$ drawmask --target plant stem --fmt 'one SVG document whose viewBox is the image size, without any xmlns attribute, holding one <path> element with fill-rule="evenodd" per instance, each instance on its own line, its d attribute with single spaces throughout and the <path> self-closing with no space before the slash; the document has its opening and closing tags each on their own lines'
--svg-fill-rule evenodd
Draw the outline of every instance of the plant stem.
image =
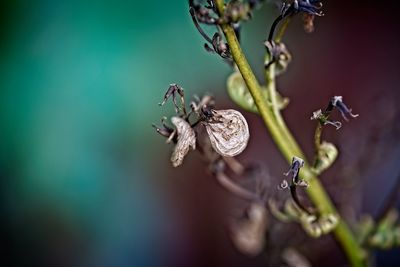
<svg viewBox="0 0 400 267">
<path fill-rule="evenodd" d="M 288 139 L 292 137 L 291 133 L 283 123 L 284 127 L 279 127 L 273 111 L 269 108 L 263 97 L 260 86 L 240 46 L 232 26 L 228 24 L 222 24 L 221 27 L 224 33 L 234 60 L 235 61 L 252 96 L 261 116 L 273 139 L 277 145 L 285 159 L 290 163 L 293 156 L 305 158 L 302 152 L 294 139 L 289 142 Z M 331 213 L 338 214 L 322 185 L 311 170 L 309 164 L 306 163 L 302 170 L 302 178 L 308 182 L 309 186 L 307 192 L 311 200 L 321 214 Z M 365 262 L 363 256 L 363 252 L 346 223 L 341 219 L 334 232 L 336 238 L 340 243 L 349 260 L 353 266 L 364 266 Z M 219 13 L 223 15 L 224 9 L 224 0 L 216 0 L 215 2 Z M 293 148 L 291 143 L 296 144 Z"/>
<path fill-rule="evenodd" d="M 285 122 L 282 116 L 277 103 L 277 98 L 275 78 L 275 64 L 271 64 L 266 72 L 266 85 L 271 103 L 272 114 L 280 131 L 282 136 L 290 146 L 294 155 L 302 158 L 306 158 L 292 135 L 287 127 Z"/>
<path fill-rule="evenodd" d="M 282 23 L 282 25 L 279 30 L 274 40 L 279 43 L 280 41 L 281 43 L 281 40 L 289 24 L 291 19 L 290 17 L 286 17 Z"/>
<path fill-rule="evenodd" d="M 305 158 L 298 145 L 294 138 L 288 129 L 283 119 L 279 108 L 277 104 L 277 92 L 275 79 L 276 75 L 275 70 L 275 64 L 269 64 L 269 66 L 265 69 L 265 73 L 266 85 L 269 95 L 269 99 L 271 103 L 273 114 L 278 125 L 281 131 L 281 133 L 290 144 L 295 153 L 294 154 L 302 158 Z M 288 26 L 290 21 L 290 17 L 288 17 L 283 20 L 282 25 L 279 30 L 274 40 L 277 44 L 280 42 Z M 271 60 L 266 52 L 265 58 L 265 62 Z"/>
<path fill-rule="evenodd" d="M 319 160 L 319 152 L 321 144 L 321 139 L 323 126 L 322 125 L 320 122 L 317 122 L 317 126 L 314 135 L 314 141 L 315 153 L 315 157 L 313 165 L 314 168 L 318 166 L 317 165 Z"/>
<path fill-rule="evenodd" d="M 318 122 L 314 135 L 314 144 L 316 152 L 316 154 L 319 150 L 321 143 L 322 127 L 321 123 L 319 122 Z"/>
</svg>

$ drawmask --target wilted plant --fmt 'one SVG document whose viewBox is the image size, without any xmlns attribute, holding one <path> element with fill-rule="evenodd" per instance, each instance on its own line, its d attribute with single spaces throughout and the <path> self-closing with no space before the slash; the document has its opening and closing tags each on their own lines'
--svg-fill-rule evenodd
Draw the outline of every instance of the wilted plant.
<svg viewBox="0 0 400 267">
<path fill-rule="evenodd" d="M 322 16 L 322 2 L 317 0 L 304 0 L 282 1 L 280 13 L 271 25 L 269 33 L 264 44 L 266 49 L 264 63 L 265 85 L 260 85 L 253 72 L 241 48 L 239 39 L 242 22 L 251 19 L 253 12 L 263 1 L 251 0 L 215 0 L 201 1 L 189 0 L 189 12 L 195 26 L 206 42 L 204 46 L 207 51 L 217 54 L 234 69 L 227 81 L 227 90 L 232 100 L 240 107 L 247 111 L 259 113 L 277 146 L 290 165 L 289 169 L 284 175 L 292 178 L 288 181 L 284 180 L 275 187 L 281 196 L 287 188 L 291 197 L 283 201 L 268 192 L 268 175 L 253 166 L 246 166 L 233 158 L 246 148 L 250 136 L 247 121 L 239 111 L 233 109 L 217 110 L 213 96 L 206 95 L 191 102 L 189 112 L 186 108 L 184 91 L 182 87 L 176 84 L 170 85 L 160 105 L 164 105 L 168 99 L 172 98 L 176 113 L 171 119 L 173 126 L 168 126 L 163 117 L 161 127 L 154 126 L 159 134 L 167 138 L 167 143 L 175 143 L 171 158 L 172 165 L 176 167 L 182 164 L 190 150 L 195 150 L 202 154 L 216 180 L 226 189 L 235 195 L 249 202 L 248 208 L 244 212 L 244 217 L 233 223 L 230 230 L 233 243 L 243 253 L 249 255 L 257 255 L 263 250 L 266 236 L 273 217 L 280 223 L 294 222 L 299 224 L 308 235 L 315 238 L 332 233 L 342 248 L 352 266 L 367 266 L 369 251 L 373 248 L 388 248 L 400 245 L 400 225 L 398 221 L 398 213 L 392 207 L 398 192 L 396 187 L 383 211 L 376 219 L 376 223 L 369 215 L 358 224 L 358 231 L 353 232 L 340 215 L 317 177 L 333 164 L 339 152 L 334 144 L 322 140 L 323 127 L 334 126 L 338 131 L 342 126 L 342 122 L 329 120 L 331 113 L 337 110 L 345 121 L 358 117 L 344 102 L 342 96 L 335 96 L 330 99 L 325 110 L 319 109 L 312 114 L 311 119 L 317 122 L 314 138 L 315 156 L 312 161 L 307 159 L 286 125 L 280 111 L 289 104 L 288 98 L 281 96 L 276 87 L 275 77 L 284 73 L 293 58 L 282 39 L 292 17 L 302 14 L 305 32 L 314 32 L 314 20 L 316 16 Z M 294 248 L 288 246 L 281 251 L 281 264 L 292 266 L 311 266 L 307 259 Z M 252 188 L 235 182 L 234 177 L 248 177 L 254 181 Z M 312 207 L 301 199 L 297 189 L 304 189 L 313 205 Z M 215 27 L 215 32 L 211 38 L 203 29 L 202 25 Z"/>
</svg>

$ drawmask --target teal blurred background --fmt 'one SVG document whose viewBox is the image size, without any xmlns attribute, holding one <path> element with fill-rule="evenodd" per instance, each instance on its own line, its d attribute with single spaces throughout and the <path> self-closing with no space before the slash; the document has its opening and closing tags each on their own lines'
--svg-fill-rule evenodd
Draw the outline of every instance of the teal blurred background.
<svg viewBox="0 0 400 267">
<path fill-rule="evenodd" d="M 231 69 L 216 56 L 206 53 L 202 47 L 203 42 L 191 22 L 186 1 L 44 1 L 2 1 L 0 8 L 0 123 L 2 236 L 6 247 L 6 266 L 144 266 L 189 265 L 203 256 L 195 242 L 223 248 L 221 252 L 203 254 L 222 259 L 206 261 L 204 266 L 234 264 L 228 257 L 234 255 L 240 264 L 248 264 L 247 260 L 234 252 L 223 237 L 221 216 L 205 208 L 210 202 L 199 204 L 204 196 L 193 188 L 198 184 L 187 179 L 193 176 L 193 168 L 199 171 L 199 176 L 207 176 L 195 155 L 182 170 L 171 170 L 168 159 L 170 150 L 150 126 L 163 116 L 173 114 L 172 106 L 159 108 L 157 104 L 170 83 L 182 84 L 188 96 L 212 91 L 222 106 L 233 107 L 225 92 L 225 80 Z M 379 129 L 398 123 L 396 106 L 399 62 L 398 39 L 390 29 L 383 33 L 375 21 L 363 22 L 351 16 L 358 7 L 354 4 L 338 22 L 333 15 L 318 23 L 315 35 L 306 35 L 295 24 L 288 39 L 297 58 L 282 84 L 291 99 L 299 99 L 287 112 L 291 114 L 306 113 L 300 121 L 293 116 L 288 119 L 304 146 L 311 144 L 312 125 L 307 116 L 326 102 L 336 88 L 362 114 L 353 131 L 344 136 L 366 136 L 363 122 L 376 121 L 381 118 L 368 119 L 368 114 L 393 114 Z M 257 74 L 261 77 L 263 49 L 261 45 L 276 9 L 269 5 L 257 13 L 255 19 L 244 26 L 243 43 L 251 61 L 258 70 Z M 254 124 L 252 141 L 246 157 L 279 161 L 271 173 L 279 174 L 286 166 L 282 159 L 276 160 L 277 152 L 254 115 L 245 114 Z M 387 171 L 389 176 L 394 172 L 399 153 L 399 141 L 393 136 L 399 128 L 389 131 L 392 165 Z M 219 208 L 225 209 L 224 200 L 219 199 L 222 191 L 208 178 L 197 189 L 206 188 L 211 200 L 222 201 Z M 210 231 L 210 227 L 221 235 L 219 239 L 201 238 L 195 230 Z M 377 51 L 374 43 L 366 44 L 376 32 L 386 46 Z M 208 223 L 206 228 L 188 222 L 193 214 L 187 211 L 200 208 L 197 224 Z M 359 17 L 374 18 L 373 4 L 363 9 Z M 376 88 L 384 90 L 385 98 L 376 106 Z M 340 16 L 342 3 L 331 5 L 333 13 Z M 307 88 L 315 97 L 309 101 L 304 93 Z M 351 148 L 343 162 L 352 161 Z M 377 64 L 368 69 L 362 69 L 372 61 Z M 389 141 L 386 134 L 377 139 Z M 197 192 L 194 201 L 188 194 Z M 354 30 L 366 38 L 360 40 Z M 353 139 L 343 138 L 344 143 Z M 294 90 L 294 86 L 305 89 Z M 303 130 L 305 124 L 310 130 Z"/>
</svg>

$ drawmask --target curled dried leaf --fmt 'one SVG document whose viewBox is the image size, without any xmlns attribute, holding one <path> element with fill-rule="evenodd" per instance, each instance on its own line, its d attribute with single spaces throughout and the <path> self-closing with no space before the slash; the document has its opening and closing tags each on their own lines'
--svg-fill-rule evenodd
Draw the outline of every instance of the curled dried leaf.
<svg viewBox="0 0 400 267">
<path fill-rule="evenodd" d="M 211 142 L 212 146 L 216 152 L 223 156 L 230 157 L 236 156 L 242 152 L 246 147 L 250 136 L 249 131 L 248 125 L 246 120 L 241 113 L 235 110 L 230 109 L 228 110 L 212 110 L 213 119 L 205 124 L 207 132 Z"/>
<path fill-rule="evenodd" d="M 233 225 L 232 229 L 232 240 L 237 249 L 244 254 L 252 256 L 259 254 L 262 250 L 264 246 L 265 240 L 265 233 L 267 229 L 267 211 L 265 206 L 259 203 L 252 203 L 248 209 L 247 214 L 248 218 L 246 218 Z"/>
<path fill-rule="evenodd" d="M 196 136 L 194 131 L 191 127 L 189 123 L 183 119 L 179 117 L 171 117 L 171 121 L 176 128 L 177 133 L 178 137 L 177 138 L 177 143 L 171 156 L 171 161 L 173 166 L 176 167 L 181 165 L 185 156 L 189 152 L 189 148 L 196 149 Z"/>
</svg>

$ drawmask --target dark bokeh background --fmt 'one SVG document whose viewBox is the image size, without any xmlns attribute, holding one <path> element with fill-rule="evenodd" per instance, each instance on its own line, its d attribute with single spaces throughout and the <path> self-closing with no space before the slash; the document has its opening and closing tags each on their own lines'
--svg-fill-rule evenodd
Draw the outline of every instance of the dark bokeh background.
<svg viewBox="0 0 400 267">
<path fill-rule="evenodd" d="M 192 152 L 181 168 L 173 169 L 169 163 L 170 148 L 150 127 L 152 122 L 158 122 L 160 117 L 173 114 L 172 106 L 159 109 L 158 105 L 169 83 L 175 82 L 184 86 L 187 96 L 211 92 L 216 96 L 219 107 L 235 107 L 225 92 L 225 80 L 231 69 L 216 56 L 206 53 L 202 47 L 203 42 L 191 22 L 186 1 L 1 1 L 0 8 L 0 183 L 2 266 L 11 266 L 265 266 L 267 253 L 255 258 L 242 257 L 232 246 L 226 233 L 226 222 L 237 215 L 245 205 L 221 189 L 208 174 L 199 156 Z M 316 32 L 305 34 L 298 19 L 291 24 L 285 40 L 294 58 L 287 73 L 279 79 L 280 91 L 291 99 L 291 103 L 284 113 L 290 127 L 308 155 L 312 156 L 312 136 L 315 124 L 308 119 L 313 111 L 324 106 L 332 95 L 341 95 L 360 117 L 347 124 L 338 132 L 332 129 L 326 131 L 325 138 L 338 145 L 341 154 L 334 166 L 321 177 L 348 220 L 356 220 L 361 212 L 376 213 L 399 172 L 400 144 L 399 135 L 400 29 L 397 25 L 398 10 L 396 2 L 356 1 L 325 1 L 324 9 L 327 16 L 316 20 Z M 256 161 L 266 168 L 274 181 L 279 181 L 287 167 L 261 122 L 254 114 L 244 113 L 250 124 L 252 137 L 248 148 L 239 158 L 246 162 Z M 277 11 L 274 5 L 265 5 L 243 28 L 243 47 L 258 75 L 262 79 L 263 43 L 268 28 Z M 340 266 L 343 262 L 343 256 L 328 236 L 311 259 L 322 266 Z M 399 250 L 377 254 L 378 266 L 396 266 L 400 263 Z"/>
</svg>

